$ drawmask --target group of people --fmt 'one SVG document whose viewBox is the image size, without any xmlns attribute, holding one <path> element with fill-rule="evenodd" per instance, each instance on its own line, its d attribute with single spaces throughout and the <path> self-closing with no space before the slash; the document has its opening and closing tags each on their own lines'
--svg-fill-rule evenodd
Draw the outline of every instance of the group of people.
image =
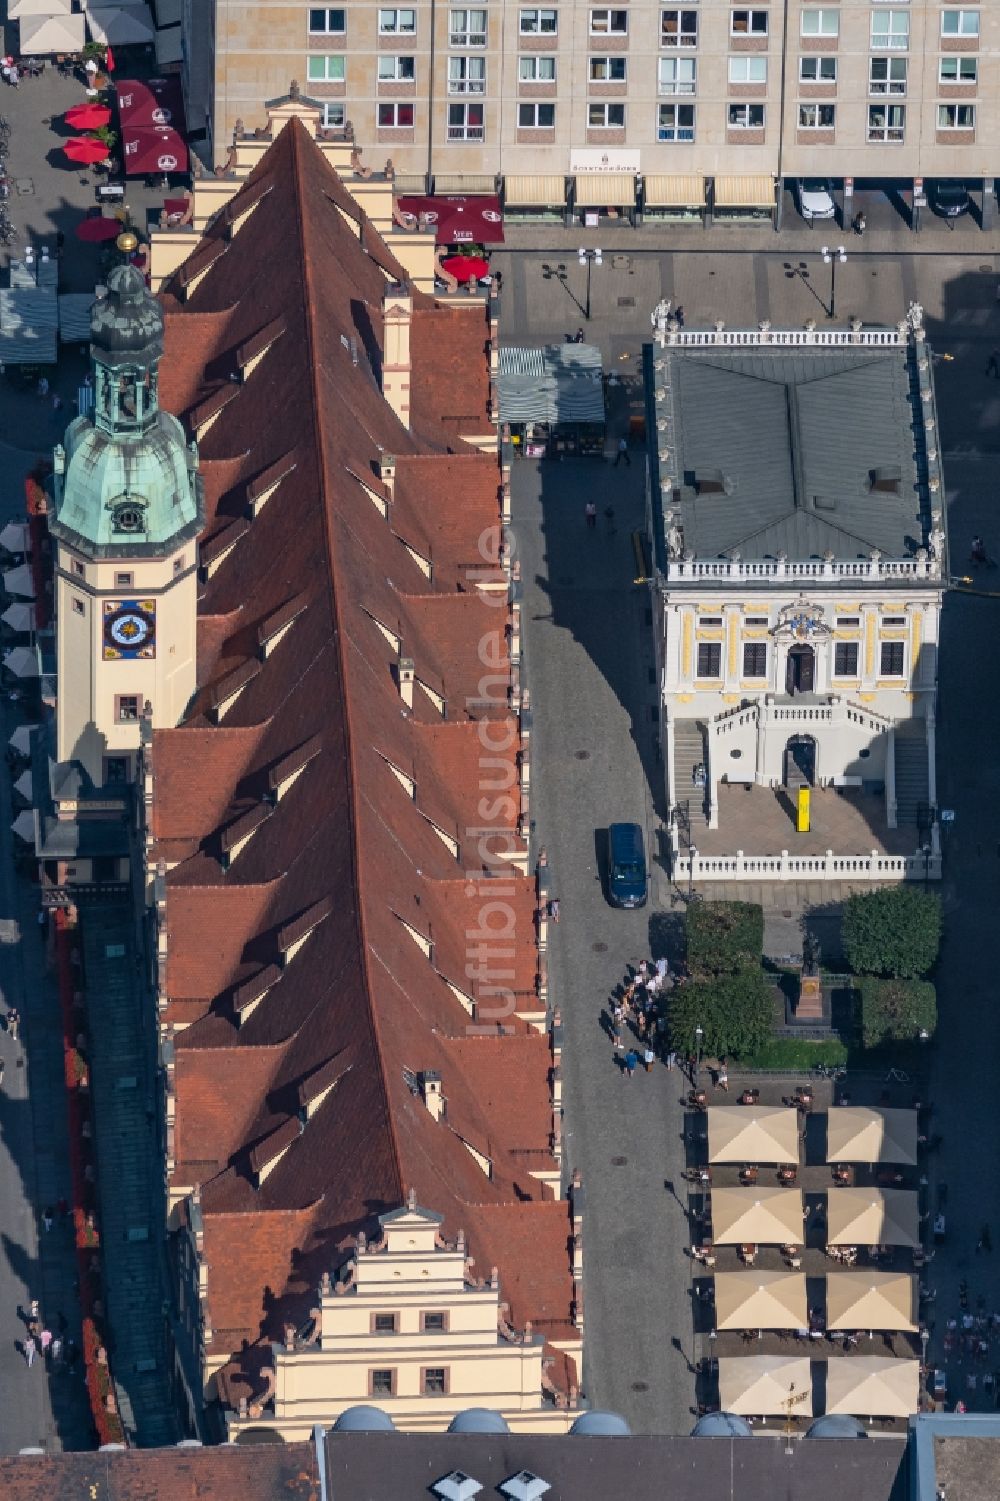
<svg viewBox="0 0 1000 1501">
<path fill-rule="evenodd" d="M 668 960 L 662 958 L 655 960 L 642 960 L 634 970 L 630 969 L 622 983 L 618 986 L 610 1002 L 610 1030 L 615 1061 L 629 1080 L 641 1064 L 646 1072 L 650 1072 L 659 1057 L 670 1070 L 677 1065 L 677 1055 L 668 1046 L 665 1000 L 669 976 Z"/>
<path fill-rule="evenodd" d="M 55 1332 L 43 1322 L 38 1299 L 33 1299 L 27 1311 L 19 1310 L 26 1331 L 20 1346 L 29 1370 L 39 1358 L 50 1368 L 65 1368 L 71 1371 L 77 1366 L 80 1351 L 75 1341 L 68 1333 L 68 1323 L 62 1312 L 57 1315 Z"/>
</svg>

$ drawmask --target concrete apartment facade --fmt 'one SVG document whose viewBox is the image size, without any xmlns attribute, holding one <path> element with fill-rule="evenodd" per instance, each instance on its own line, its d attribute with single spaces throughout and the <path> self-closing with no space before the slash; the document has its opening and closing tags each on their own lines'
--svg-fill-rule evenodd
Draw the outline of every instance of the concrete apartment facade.
<svg viewBox="0 0 1000 1501">
<path fill-rule="evenodd" d="M 238 119 L 259 117 L 264 100 L 284 93 L 292 76 L 323 106 L 327 127 L 348 130 L 374 166 L 390 155 L 404 188 L 442 192 L 503 190 L 508 214 L 618 217 L 644 211 L 653 217 L 699 219 L 707 206 L 719 217 L 768 220 L 775 205 L 774 181 L 819 175 L 834 179 L 848 201 L 856 181 L 878 179 L 919 196 L 925 179 L 956 179 L 982 191 L 985 218 L 994 212 L 993 180 L 1000 152 L 1000 12 L 990 4 L 947 5 L 938 0 L 827 0 L 823 5 L 791 0 L 746 6 L 703 0 L 677 6 L 633 0 L 615 7 L 489 3 L 470 8 L 415 1 L 409 7 L 313 6 L 281 0 L 247 0 L 239 6 L 216 0 L 190 10 L 184 65 L 191 125 L 206 131 L 207 154 L 222 159 Z"/>
</svg>

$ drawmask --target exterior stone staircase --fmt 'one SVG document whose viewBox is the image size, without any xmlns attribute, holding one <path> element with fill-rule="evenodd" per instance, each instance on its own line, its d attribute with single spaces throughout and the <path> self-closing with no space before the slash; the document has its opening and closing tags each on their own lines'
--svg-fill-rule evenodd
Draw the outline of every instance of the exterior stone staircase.
<svg viewBox="0 0 1000 1501">
<path fill-rule="evenodd" d="M 895 787 L 898 827 L 916 826 L 918 822 L 918 810 L 927 808 L 929 801 L 927 746 L 924 722 L 920 719 L 901 722 L 895 729 Z"/>
</svg>

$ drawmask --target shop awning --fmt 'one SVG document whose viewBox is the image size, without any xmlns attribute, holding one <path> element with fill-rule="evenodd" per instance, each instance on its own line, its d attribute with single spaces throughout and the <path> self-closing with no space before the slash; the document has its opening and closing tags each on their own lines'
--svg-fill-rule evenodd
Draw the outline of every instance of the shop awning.
<svg viewBox="0 0 1000 1501">
<path fill-rule="evenodd" d="M 602 361 L 599 348 L 584 344 L 564 344 L 535 349 L 501 348 L 499 373 L 497 379 L 501 421 L 515 424 L 546 423 L 555 425 L 573 423 L 603 423 L 605 419 Z"/>
<path fill-rule="evenodd" d="M 0 290 L 0 364 L 55 364 L 57 357 L 56 333 L 58 322 L 56 293 L 48 288 L 12 287 Z"/>
<path fill-rule="evenodd" d="M 632 207 L 635 203 L 635 173 L 595 172 L 584 174 L 578 174 L 575 178 L 575 203 L 577 207 Z"/>
<path fill-rule="evenodd" d="M 703 207 L 706 201 L 705 180 L 701 175 L 678 175 L 650 174 L 644 178 L 644 202 L 647 207 Z"/>
<path fill-rule="evenodd" d="M 87 11 L 87 23 L 92 39 L 104 45 L 111 44 L 115 46 L 144 45 L 153 42 L 155 38 L 155 26 L 148 6 L 143 4 L 119 8 L 94 8 Z"/>
<path fill-rule="evenodd" d="M 565 177 L 559 175 L 515 175 L 504 178 L 504 200 L 506 205 L 512 207 L 563 207 L 566 199 Z"/>
<path fill-rule="evenodd" d="M 59 53 L 73 53 L 82 51 L 85 38 L 85 18 L 83 14 L 24 16 L 20 23 L 20 53 L 27 55 L 45 55 Z"/>
<path fill-rule="evenodd" d="M 188 168 L 188 150 L 183 138 L 177 130 L 169 126 L 150 126 L 137 128 L 130 124 L 122 127 L 125 176 L 138 176 L 161 173 L 168 174 L 185 173 Z"/>
<path fill-rule="evenodd" d="M 89 340 L 91 314 L 95 300 L 94 293 L 63 293 L 58 296 L 59 339 L 65 343 L 81 343 Z"/>
<path fill-rule="evenodd" d="M 121 79 L 115 85 L 118 112 L 122 125 L 134 128 L 170 126 L 184 134 L 186 128 L 182 88 L 178 76 L 152 78 L 147 80 Z"/>
<path fill-rule="evenodd" d="M 181 24 L 183 17 L 183 0 L 154 0 L 154 9 L 157 26 L 161 29 Z"/>
<path fill-rule="evenodd" d="M 774 179 L 768 175 L 756 175 L 752 176 L 720 176 L 715 178 L 714 202 L 717 207 L 773 207 L 775 202 L 775 188 Z"/>
<path fill-rule="evenodd" d="M 398 207 L 404 215 L 412 215 L 415 220 L 434 226 L 436 243 L 446 245 L 468 243 L 493 244 L 503 243 L 504 237 L 499 200 L 496 195 L 466 196 L 462 195 L 400 197 L 397 201 Z"/>
</svg>

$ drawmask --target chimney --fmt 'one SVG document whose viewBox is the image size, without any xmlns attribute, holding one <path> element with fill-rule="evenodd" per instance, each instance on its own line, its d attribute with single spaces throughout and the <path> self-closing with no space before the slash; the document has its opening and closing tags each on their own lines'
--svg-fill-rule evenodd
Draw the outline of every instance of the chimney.
<svg viewBox="0 0 1000 1501">
<path fill-rule="evenodd" d="M 435 1071 L 425 1071 L 419 1074 L 419 1081 L 422 1098 L 428 1110 L 436 1121 L 440 1121 L 443 1117 L 445 1110 L 445 1101 L 442 1091 L 442 1083 L 440 1074 Z"/>
<path fill-rule="evenodd" d="M 414 660 L 410 657 L 399 655 L 397 667 L 399 688 L 401 699 L 406 707 L 412 709 L 413 705 L 415 668 Z"/>
<path fill-rule="evenodd" d="M 394 455 L 383 453 L 379 457 L 379 476 L 390 498 L 394 495 L 394 484 L 396 468 L 396 459 Z"/>
<path fill-rule="evenodd" d="M 410 329 L 413 305 L 410 288 L 404 284 L 388 284 L 383 294 L 382 392 L 384 397 L 406 428 L 410 427 L 410 388 L 411 372 Z"/>
</svg>

